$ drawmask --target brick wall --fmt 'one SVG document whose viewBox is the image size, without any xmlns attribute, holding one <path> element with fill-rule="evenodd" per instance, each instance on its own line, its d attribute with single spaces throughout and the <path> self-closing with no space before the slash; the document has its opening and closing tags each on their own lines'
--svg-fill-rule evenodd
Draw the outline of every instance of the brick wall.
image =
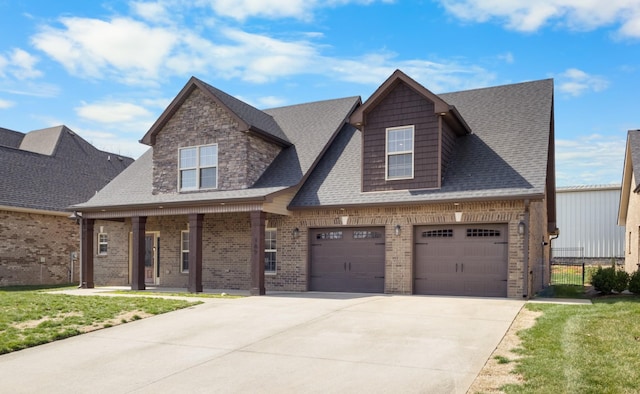
<svg viewBox="0 0 640 394">
<path fill-rule="evenodd" d="M 630 273 L 634 272 L 640 268 L 640 198 L 640 194 L 636 193 L 630 190 L 628 207 L 627 212 L 625 243 L 625 270 Z M 630 185 L 636 185 L 636 174 L 634 174 Z"/>
<path fill-rule="evenodd" d="M 341 216 L 348 216 L 347 227 L 376 226 L 385 227 L 385 293 L 413 294 L 413 235 L 415 226 L 430 225 L 478 223 L 507 223 L 509 238 L 508 261 L 508 297 L 521 298 L 526 294 L 524 269 L 525 265 L 524 236 L 518 233 L 518 224 L 525 219 L 525 206 L 523 201 L 505 201 L 500 202 L 465 203 L 460 206 L 463 212 L 462 222 L 455 223 L 454 212 L 459 208 L 451 204 L 441 204 L 372 208 L 325 209 L 296 211 L 292 216 L 267 215 L 267 227 L 277 229 L 277 270 L 275 274 L 267 274 L 265 280 L 267 290 L 306 291 L 308 286 L 309 248 L 308 239 L 309 229 L 317 228 L 342 227 Z M 228 213 L 213 215 L 205 215 L 203 226 L 203 287 L 211 289 L 248 289 L 250 285 L 250 222 L 248 213 Z M 187 287 L 188 275 L 180 272 L 180 231 L 187 229 L 187 217 L 183 216 L 149 217 L 146 230 L 160 235 L 160 285 L 170 287 Z M 96 258 L 96 284 L 104 283 L 100 275 L 110 278 L 122 275 L 121 283 L 128 281 L 128 255 L 128 234 L 130 226 L 128 221 L 123 224 L 108 224 L 110 230 L 126 232 L 127 236 L 111 237 L 109 257 Z M 542 238 L 545 233 L 544 201 L 533 201 L 530 205 L 531 219 L 529 225 L 529 266 L 544 269 L 548 261 L 548 247 L 542 246 Z M 395 236 L 394 229 L 397 224 L 401 225 L 401 235 Z M 122 240 L 122 250 L 116 251 L 119 246 L 113 244 L 116 239 Z M 548 280 L 535 274 L 533 282 Z M 299 228 L 299 237 L 293 238 L 294 228 Z M 96 222 L 96 233 L 99 226 Z"/>
<path fill-rule="evenodd" d="M 70 283 L 70 275 L 72 264 L 74 268 L 73 282 L 78 280 L 78 260 L 71 262 L 71 252 L 79 252 L 79 226 L 73 221 L 64 216 L 45 215 L 32 213 L 12 212 L 0 210 L 0 286 L 22 285 L 57 284 Z"/>
<path fill-rule="evenodd" d="M 154 168 L 153 173 L 153 194 L 178 192 L 178 148 L 218 143 L 218 190 L 233 190 L 247 188 L 253 184 L 278 154 L 281 148 L 240 129 L 237 121 L 223 108 L 210 99 L 200 89 L 195 89 L 157 135 L 153 153 Z"/>
</svg>

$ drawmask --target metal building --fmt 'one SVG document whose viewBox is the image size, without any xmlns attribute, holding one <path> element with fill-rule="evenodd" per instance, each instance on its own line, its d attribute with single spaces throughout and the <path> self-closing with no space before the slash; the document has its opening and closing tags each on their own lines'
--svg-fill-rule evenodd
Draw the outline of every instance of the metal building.
<svg viewBox="0 0 640 394">
<path fill-rule="evenodd" d="M 618 210 L 621 190 L 620 185 L 599 185 L 595 186 L 575 186 L 558 188 L 556 196 L 557 202 L 557 225 L 560 230 L 560 236 L 551 242 L 554 256 L 575 257 L 582 257 L 595 263 L 605 263 L 613 258 L 618 259 L 624 258 L 624 244 L 625 228 L 617 225 Z"/>
</svg>

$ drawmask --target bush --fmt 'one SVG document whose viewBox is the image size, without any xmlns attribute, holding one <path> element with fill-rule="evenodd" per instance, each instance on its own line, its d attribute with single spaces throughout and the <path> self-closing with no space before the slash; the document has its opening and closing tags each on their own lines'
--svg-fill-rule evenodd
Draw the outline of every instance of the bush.
<svg viewBox="0 0 640 394">
<path fill-rule="evenodd" d="M 623 270 L 617 270 L 613 267 L 606 268 L 598 267 L 598 269 L 593 273 L 591 282 L 595 289 L 604 294 L 611 294 L 613 290 L 619 293 L 627 289 L 630 277 L 628 273 Z"/>
<path fill-rule="evenodd" d="M 635 294 L 640 294 L 640 270 L 638 270 L 631 274 L 629 282 L 629 291 Z"/>
<path fill-rule="evenodd" d="M 630 276 L 627 272 L 621 269 L 615 272 L 614 285 L 613 290 L 619 293 L 620 293 L 627 289 L 627 288 L 629 281 Z"/>
<path fill-rule="evenodd" d="M 595 289 L 595 290 L 599 291 L 604 294 L 611 294 L 612 291 L 615 285 L 615 279 L 616 275 L 615 268 L 606 268 L 598 267 L 595 273 L 593 273 L 591 282 Z"/>
</svg>

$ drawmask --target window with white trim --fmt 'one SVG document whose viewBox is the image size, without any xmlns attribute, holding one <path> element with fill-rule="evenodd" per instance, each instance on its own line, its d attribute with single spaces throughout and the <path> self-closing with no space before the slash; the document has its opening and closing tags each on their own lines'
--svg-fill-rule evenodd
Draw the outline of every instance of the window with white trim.
<svg viewBox="0 0 640 394">
<path fill-rule="evenodd" d="M 274 228 L 266 228 L 265 231 L 265 273 L 274 274 L 276 273 L 276 266 L 277 244 L 277 230 Z"/>
<path fill-rule="evenodd" d="M 184 229 L 181 233 L 181 272 L 185 273 L 189 273 L 189 231 Z"/>
<path fill-rule="evenodd" d="M 97 249 L 98 255 L 107 255 L 108 247 L 108 234 L 106 233 L 100 233 L 98 234 L 97 245 Z"/>
<path fill-rule="evenodd" d="M 386 129 L 386 180 L 403 179 L 411 179 L 414 175 L 414 125 Z"/>
<path fill-rule="evenodd" d="M 183 148 L 179 149 L 179 191 L 186 191 L 204 189 L 213 189 L 217 188 L 218 168 L 218 147 L 216 143 L 212 145 L 206 145 Z"/>
</svg>

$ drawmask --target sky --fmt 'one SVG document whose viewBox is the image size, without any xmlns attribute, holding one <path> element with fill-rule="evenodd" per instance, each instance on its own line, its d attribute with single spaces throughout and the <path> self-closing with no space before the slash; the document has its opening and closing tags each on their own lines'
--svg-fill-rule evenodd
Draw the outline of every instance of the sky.
<svg viewBox="0 0 640 394">
<path fill-rule="evenodd" d="M 550 78 L 554 79 L 557 186 L 612 184 L 621 183 L 627 129 L 640 129 L 640 107 L 637 98 L 640 87 L 640 0 L 426 0 L 422 1 L 380 0 L 219 0 L 98 1 L 0 0 L 0 127 L 25 132 L 64 124 L 100 149 L 136 158 L 149 148 L 138 142 L 192 75 L 260 109 L 349 96 L 361 96 L 363 101 L 398 68 L 436 94 Z"/>
</svg>

